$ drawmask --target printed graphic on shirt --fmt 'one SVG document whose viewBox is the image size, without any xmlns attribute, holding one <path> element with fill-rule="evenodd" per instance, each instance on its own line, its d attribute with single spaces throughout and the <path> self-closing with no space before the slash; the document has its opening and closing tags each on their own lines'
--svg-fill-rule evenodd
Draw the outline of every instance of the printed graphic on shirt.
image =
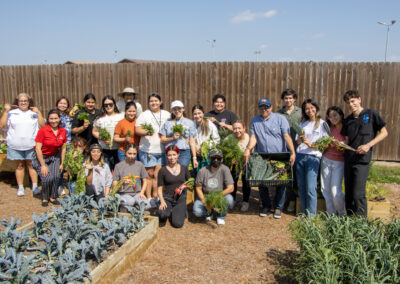
<svg viewBox="0 0 400 284">
<path fill-rule="evenodd" d="M 215 189 L 218 188 L 218 179 L 216 178 L 210 178 L 207 182 L 207 187 L 211 189 Z"/>
<path fill-rule="evenodd" d="M 363 121 L 366 125 L 370 120 L 370 115 L 368 114 L 364 114 L 363 117 Z"/>
</svg>

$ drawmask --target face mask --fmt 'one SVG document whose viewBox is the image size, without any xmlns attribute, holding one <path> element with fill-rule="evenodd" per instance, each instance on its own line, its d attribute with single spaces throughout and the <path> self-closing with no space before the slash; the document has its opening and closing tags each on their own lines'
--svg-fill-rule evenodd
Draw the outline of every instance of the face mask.
<svg viewBox="0 0 400 284">
<path fill-rule="evenodd" d="M 217 168 L 221 165 L 222 161 L 217 159 L 215 159 L 211 161 L 211 163 L 212 167 Z"/>
</svg>

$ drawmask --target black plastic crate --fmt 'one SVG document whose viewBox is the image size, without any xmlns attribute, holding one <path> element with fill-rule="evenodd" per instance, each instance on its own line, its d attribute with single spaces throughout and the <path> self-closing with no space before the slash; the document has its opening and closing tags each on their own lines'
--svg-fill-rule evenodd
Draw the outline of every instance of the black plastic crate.
<svg viewBox="0 0 400 284">
<path fill-rule="evenodd" d="M 246 164 L 246 179 L 250 187 L 265 186 L 292 186 L 293 184 L 293 168 L 291 165 L 290 169 L 290 173 L 291 179 L 285 180 L 259 180 L 249 179 L 250 177 L 250 172 L 248 168 L 248 164 Z M 290 160 L 290 152 L 283 152 L 279 153 L 257 153 L 263 157 L 263 159 L 274 160 L 278 161 L 289 162 Z"/>
</svg>

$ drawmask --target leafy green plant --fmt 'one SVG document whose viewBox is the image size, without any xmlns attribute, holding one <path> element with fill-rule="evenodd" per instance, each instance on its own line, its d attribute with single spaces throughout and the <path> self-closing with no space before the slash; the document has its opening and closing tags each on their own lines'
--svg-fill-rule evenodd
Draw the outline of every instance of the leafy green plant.
<svg viewBox="0 0 400 284">
<path fill-rule="evenodd" d="M 322 153 L 331 145 L 334 140 L 334 138 L 332 137 L 322 137 L 320 138 L 312 144 L 316 149 Z"/>
<path fill-rule="evenodd" d="M 386 166 L 376 165 L 375 163 L 371 163 L 368 179 L 370 181 L 374 183 L 391 183 L 400 184 L 400 166 Z"/>
<path fill-rule="evenodd" d="M 7 152 L 7 146 L 4 142 L 4 144 L 1 144 L 0 147 L 0 154 L 6 154 Z"/>
<path fill-rule="evenodd" d="M 89 122 L 89 120 L 90 114 L 85 112 L 80 112 L 82 113 L 79 113 L 77 118 L 79 119 L 77 120 L 83 120 L 85 122 Z"/>
<path fill-rule="evenodd" d="M 255 153 L 250 156 L 248 168 L 250 173 L 249 179 L 254 180 L 286 180 L 291 179 L 291 170 L 290 163 L 281 161 L 272 160 L 268 160 L 268 158 L 263 158 L 263 156 L 258 154 L 259 153 Z"/>
<path fill-rule="evenodd" d="M 216 190 L 209 193 L 210 194 L 205 194 L 204 197 L 206 201 L 206 205 L 212 207 L 214 211 L 215 211 L 223 215 L 227 213 L 228 209 L 228 202 L 224 197 L 222 190 Z"/>
<path fill-rule="evenodd" d="M 64 161 L 64 168 L 69 174 L 69 179 L 71 180 L 72 176 L 76 178 L 76 187 L 74 191 L 74 194 L 78 195 L 81 193 L 85 193 L 86 191 L 86 176 L 84 172 L 85 168 L 84 167 L 84 158 L 83 154 L 72 146 L 68 146 L 68 150 L 66 153 Z"/>
<path fill-rule="evenodd" d="M 125 135 L 126 137 L 130 137 L 131 135 L 131 130 L 128 130 Z"/>
<path fill-rule="evenodd" d="M 155 131 L 154 130 L 153 126 L 149 123 L 145 123 L 141 125 L 143 129 L 147 132 L 148 135 L 153 135 Z M 184 131 L 180 132 L 181 133 Z"/>
<path fill-rule="evenodd" d="M 175 124 L 171 129 L 171 130 L 173 133 L 177 133 L 182 134 L 185 130 L 184 126 L 180 124 Z"/>
<path fill-rule="evenodd" d="M 100 128 L 99 131 L 99 138 L 104 141 L 110 141 L 109 147 L 110 146 L 111 148 L 113 144 L 113 140 L 111 138 L 111 134 L 104 128 Z"/>
<path fill-rule="evenodd" d="M 386 188 L 387 187 L 380 185 L 376 185 L 378 184 L 368 181 L 367 180 L 366 189 L 366 197 L 368 201 L 384 201 L 389 194 L 390 192 L 390 190 Z"/>
<path fill-rule="evenodd" d="M 85 108 L 83 104 L 76 103 L 75 105 L 78 109 L 79 110 L 84 110 Z M 75 110 L 73 109 L 72 108 L 69 114 L 70 116 L 74 116 L 75 114 Z"/>
<path fill-rule="evenodd" d="M 219 128 L 218 131 L 220 137 L 220 141 L 222 141 L 227 137 L 232 134 L 232 130 L 231 132 L 230 130 L 226 128 L 226 129 Z"/>
<path fill-rule="evenodd" d="M 230 168 L 231 171 L 235 166 L 236 173 L 239 173 L 239 177 L 241 172 L 243 168 L 244 164 L 244 154 L 242 150 L 240 148 L 238 143 L 239 143 L 238 139 L 236 139 L 233 135 L 229 135 L 223 140 L 221 142 L 217 147 L 218 148 L 222 151 L 224 160 L 223 161 L 224 164 Z"/>
</svg>

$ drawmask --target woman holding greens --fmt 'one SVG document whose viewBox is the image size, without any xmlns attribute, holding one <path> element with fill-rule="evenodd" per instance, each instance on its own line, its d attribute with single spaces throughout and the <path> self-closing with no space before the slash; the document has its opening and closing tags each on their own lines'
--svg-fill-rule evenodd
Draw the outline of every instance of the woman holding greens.
<svg viewBox="0 0 400 284">
<path fill-rule="evenodd" d="M 73 135 L 82 137 L 87 141 L 88 145 L 92 144 L 97 143 L 96 137 L 93 137 L 92 131 L 93 127 L 93 123 L 96 118 L 101 112 L 95 108 L 96 104 L 96 99 L 93 93 L 89 93 L 84 96 L 83 100 L 84 104 L 84 109 L 75 114 L 72 123 L 72 129 L 71 131 Z"/>
<path fill-rule="evenodd" d="M 32 165 L 38 173 L 42 182 L 42 206 L 48 206 L 49 201 L 54 204 L 60 204 L 57 200 L 58 194 L 57 190 L 60 174 L 63 169 L 63 164 L 65 156 L 67 139 L 65 128 L 59 127 L 60 121 L 60 114 L 57 109 L 53 109 L 48 112 L 47 120 L 48 124 L 40 129 L 35 139 L 36 143 L 34 156 L 32 161 Z"/>
<path fill-rule="evenodd" d="M 323 137 L 327 137 L 328 135 L 323 125 L 325 122 L 320 118 L 319 111 L 319 107 L 317 103 L 311 99 L 306 99 L 302 105 L 302 121 L 300 125 L 305 135 L 295 137 L 298 144 L 296 162 L 296 171 L 299 196 L 301 201 L 302 208 L 301 212 L 310 217 L 316 216 L 317 210 L 317 181 L 322 153 L 313 147 L 313 143 Z"/>
<path fill-rule="evenodd" d="M 106 95 L 102 100 L 102 105 L 101 112 L 94 122 L 94 126 L 92 131 L 93 137 L 95 137 L 98 141 L 103 150 L 105 161 L 109 166 L 112 171 L 115 165 L 119 161 L 118 156 L 118 143 L 113 143 L 114 139 L 114 131 L 117 125 L 123 118 L 123 113 L 119 113 L 119 111 L 116 106 L 114 98 L 110 95 Z"/>
<path fill-rule="evenodd" d="M 202 106 L 198 104 L 198 105 L 193 106 L 192 111 L 193 118 L 196 125 L 197 134 L 195 138 L 197 159 L 199 165 L 197 168 L 197 172 L 201 168 L 211 163 L 208 159 L 208 151 L 203 151 L 204 153 L 200 150 L 205 147 L 205 149 L 210 149 L 214 146 L 218 145 L 220 141 L 220 136 L 219 136 L 217 127 L 208 119 L 204 117 L 204 110 Z M 205 142 L 208 145 L 204 145 Z"/>
<path fill-rule="evenodd" d="M 180 154 L 179 158 L 178 163 L 187 167 L 189 166 L 191 159 L 191 155 L 192 153 L 193 164 L 193 168 L 197 168 L 198 165 L 197 158 L 195 140 L 197 133 L 196 128 L 192 120 L 188 119 L 184 117 L 184 106 L 182 102 L 178 100 L 171 102 L 171 108 L 172 112 L 171 119 L 165 122 L 159 133 L 161 136 L 161 142 L 167 147 L 172 145 L 177 146 L 180 150 Z"/>
</svg>

